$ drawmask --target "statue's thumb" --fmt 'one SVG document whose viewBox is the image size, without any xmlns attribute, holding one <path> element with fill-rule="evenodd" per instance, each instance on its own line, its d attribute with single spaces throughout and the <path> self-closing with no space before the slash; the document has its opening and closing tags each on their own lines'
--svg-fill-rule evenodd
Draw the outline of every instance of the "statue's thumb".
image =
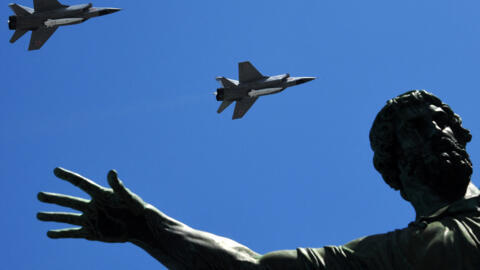
<svg viewBox="0 0 480 270">
<path fill-rule="evenodd" d="M 115 170 L 111 170 L 108 174 L 107 179 L 108 177 L 108 182 L 111 187 L 114 191 L 116 193 L 127 203 L 128 207 L 132 210 L 137 214 L 141 213 L 143 208 L 141 204 L 138 204 L 143 201 L 137 196 L 131 192 L 123 185 L 122 181 L 118 178 L 118 174 Z"/>
<path fill-rule="evenodd" d="M 124 186 L 121 180 L 119 180 L 117 172 L 114 170 L 110 170 L 107 177 L 108 178 L 108 182 L 111 187 L 114 191 L 114 192 L 119 194 L 122 198 L 126 200 L 130 199 L 131 196 L 129 196 L 128 192 Z"/>
</svg>

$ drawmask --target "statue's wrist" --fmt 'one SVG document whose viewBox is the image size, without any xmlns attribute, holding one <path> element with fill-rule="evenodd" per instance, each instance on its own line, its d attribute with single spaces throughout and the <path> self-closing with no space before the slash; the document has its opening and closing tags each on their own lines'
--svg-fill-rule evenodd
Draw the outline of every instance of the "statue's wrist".
<svg viewBox="0 0 480 270">
<path fill-rule="evenodd" d="M 137 217 L 135 221 L 135 225 L 130 229 L 129 236 L 129 242 L 136 244 L 141 243 L 150 245 L 154 245 L 158 238 L 157 234 L 163 229 L 165 221 L 165 215 L 157 209 L 152 205 L 145 203 L 144 208 L 141 215 Z"/>
<path fill-rule="evenodd" d="M 133 243 L 141 242 L 145 242 L 149 239 L 150 239 L 152 235 L 152 231 L 149 224 L 148 219 L 147 221 L 148 218 L 144 210 L 144 213 L 130 217 L 128 221 L 127 222 L 128 240 L 126 241 Z"/>
</svg>

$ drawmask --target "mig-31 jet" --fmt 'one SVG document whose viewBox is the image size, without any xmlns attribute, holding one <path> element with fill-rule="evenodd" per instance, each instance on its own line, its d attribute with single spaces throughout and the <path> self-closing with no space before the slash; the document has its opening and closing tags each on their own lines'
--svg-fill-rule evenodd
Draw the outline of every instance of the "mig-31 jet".
<svg viewBox="0 0 480 270">
<path fill-rule="evenodd" d="M 29 50 L 39 50 L 55 31 L 60 26 L 76 24 L 83 22 L 93 17 L 101 16 L 119 11 L 121 9 L 115 8 L 102 8 L 92 7 L 92 4 L 85 4 L 69 6 L 61 4 L 56 0 L 33 0 L 34 9 L 16 4 L 9 4 L 9 7 L 14 11 L 15 15 L 9 17 L 8 25 L 10 30 L 16 30 L 9 42 L 13 43 L 31 29 L 32 33 L 29 48 Z"/>
<path fill-rule="evenodd" d="M 263 76 L 249 61 L 238 63 L 239 73 L 239 81 L 223 77 L 218 77 L 215 79 L 222 84 L 223 88 L 219 88 L 215 93 L 217 101 L 223 101 L 217 111 L 217 113 L 221 113 L 223 111 L 231 104 L 236 101 L 233 117 L 233 119 L 237 119 L 242 118 L 260 96 L 274 94 L 282 91 L 288 87 L 298 85 L 315 79 L 315 77 L 292 77 L 288 74 L 284 74 L 275 76 Z"/>
</svg>

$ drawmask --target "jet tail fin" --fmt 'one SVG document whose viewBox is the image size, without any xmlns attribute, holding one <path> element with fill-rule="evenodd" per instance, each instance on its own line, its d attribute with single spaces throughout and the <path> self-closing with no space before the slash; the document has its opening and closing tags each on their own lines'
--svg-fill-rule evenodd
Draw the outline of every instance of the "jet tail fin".
<svg viewBox="0 0 480 270">
<path fill-rule="evenodd" d="M 34 9 L 36 12 L 40 12 L 53 10 L 66 7 L 68 6 L 62 4 L 57 0 L 33 0 L 34 5 Z"/>
<path fill-rule="evenodd" d="M 239 70 L 239 79 L 240 83 L 245 83 L 261 79 L 265 77 L 248 61 L 244 61 L 246 62 L 241 62 L 238 64 Z"/>
<path fill-rule="evenodd" d="M 14 43 L 15 42 L 20 38 L 27 32 L 28 32 L 28 30 L 18 29 L 14 32 L 14 33 L 10 40 L 10 43 Z"/>
<path fill-rule="evenodd" d="M 16 4 L 9 4 L 9 6 L 17 16 L 28 16 L 32 14 L 34 12 L 33 9 Z"/>
</svg>

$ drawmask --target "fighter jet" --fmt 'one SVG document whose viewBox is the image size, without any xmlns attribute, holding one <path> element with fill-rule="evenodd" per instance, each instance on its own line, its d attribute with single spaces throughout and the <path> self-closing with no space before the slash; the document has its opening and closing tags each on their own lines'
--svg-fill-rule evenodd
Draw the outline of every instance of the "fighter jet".
<svg viewBox="0 0 480 270">
<path fill-rule="evenodd" d="M 217 111 L 217 113 L 221 113 L 231 104 L 236 101 L 233 117 L 232 119 L 237 119 L 242 118 L 260 96 L 274 94 L 282 91 L 288 87 L 298 85 L 315 79 L 315 77 L 292 77 L 288 74 L 284 74 L 275 76 L 263 76 L 249 61 L 238 63 L 239 73 L 239 81 L 223 77 L 217 77 L 216 80 L 220 82 L 223 88 L 218 88 L 215 93 L 217 101 L 223 101 Z"/>
<path fill-rule="evenodd" d="M 13 11 L 17 15 L 9 17 L 8 25 L 10 30 L 16 30 L 9 42 L 13 43 L 30 30 L 32 31 L 29 50 L 39 50 L 43 45 L 57 29 L 60 26 L 76 24 L 81 23 L 93 17 L 101 16 L 119 11 L 121 9 L 113 8 L 100 8 L 92 7 L 92 3 L 71 6 L 63 5 L 56 0 L 33 0 L 34 9 L 16 4 L 8 4 Z"/>
</svg>

